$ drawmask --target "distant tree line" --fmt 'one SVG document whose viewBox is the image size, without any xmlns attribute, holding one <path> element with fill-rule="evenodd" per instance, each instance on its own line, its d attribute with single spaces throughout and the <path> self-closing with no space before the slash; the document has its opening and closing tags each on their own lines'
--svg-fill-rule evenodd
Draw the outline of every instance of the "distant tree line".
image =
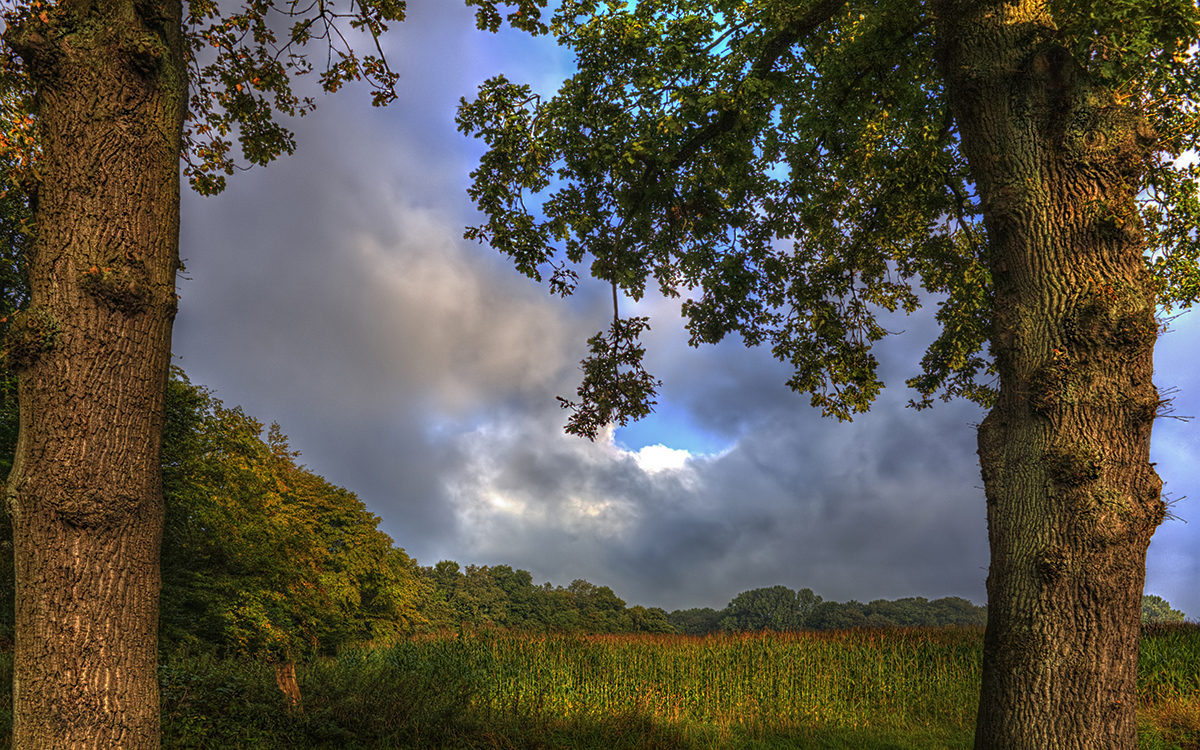
<svg viewBox="0 0 1200 750">
<path fill-rule="evenodd" d="M 678 633 L 702 636 L 714 632 L 829 630 L 860 628 L 962 626 L 980 626 L 986 624 L 986 609 L 960 597 L 951 597 L 930 601 L 922 597 L 906 598 L 893 601 L 877 600 L 864 604 L 854 600 L 847 602 L 826 601 L 807 588 L 794 591 L 785 586 L 779 585 L 741 592 L 724 609 L 700 608 L 673 611 L 667 618 Z"/>
<path fill-rule="evenodd" d="M 667 619 L 677 634 L 704 635 L 717 632 L 762 631 L 834 630 L 858 628 L 972 626 L 986 626 L 987 609 L 962 598 L 950 597 L 930 601 L 922 596 L 893 600 L 875 600 L 865 604 L 854 600 L 843 603 L 824 600 L 807 588 L 796 591 L 779 585 L 743 592 L 737 595 L 725 609 L 699 608 L 672 611 Z M 1185 622 L 1185 613 L 1171 608 L 1170 603 L 1157 595 L 1143 595 L 1142 622 Z"/>
<path fill-rule="evenodd" d="M 917 597 L 893 601 L 877 600 L 870 603 L 825 601 L 809 589 L 794 591 L 782 585 L 741 592 L 723 609 L 699 608 L 666 612 L 660 608 L 629 607 L 608 587 L 577 580 L 567 587 L 533 584 L 531 573 L 504 565 L 460 568 L 457 562 L 445 561 L 420 569 L 422 576 L 434 585 L 433 594 L 417 607 L 428 628 L 449 629 L 463 625 L 542 631 L 599 633 L 672 633 L 702 635 L 718 632 L 828 630 L 835 629 L 964 625 L 985 625 L 987 610 L 957 596 L 931 601 Z"/>
</svg>

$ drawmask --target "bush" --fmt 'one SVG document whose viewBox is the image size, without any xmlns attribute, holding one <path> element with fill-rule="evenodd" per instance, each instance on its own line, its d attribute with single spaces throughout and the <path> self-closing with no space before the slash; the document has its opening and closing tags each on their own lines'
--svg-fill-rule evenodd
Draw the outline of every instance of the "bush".
<svg viewBox="0 0 1200 750">
<path fill-rule="evenodd" d="M 298 672 L 308 719 L 340 727 L 353 728 L 362 742 L 443 740 L 462 719 L 478 691 L 492 656 L 464 639 L 439 639 L 423 641 L 403 641 L 383 650 L 348 650 L 334 659 L 315 661 Z"/>
<path fill-rule="evenodd" d="M 336 748 L 340 749 L 401 747 L 445 740 L 464 719 L 490 657 L 485 651 L 461 640 L 403 642 L 382 650 L 350 650 L 334 658 L 324 658 L 296 668 L 302 695 L 302 710 L 292 712 L 276 683 L 271 664 L 246 658 L 218 660 L 210 656 L 174 659 L 160 668 L 164 748 Z"/>
</svg>

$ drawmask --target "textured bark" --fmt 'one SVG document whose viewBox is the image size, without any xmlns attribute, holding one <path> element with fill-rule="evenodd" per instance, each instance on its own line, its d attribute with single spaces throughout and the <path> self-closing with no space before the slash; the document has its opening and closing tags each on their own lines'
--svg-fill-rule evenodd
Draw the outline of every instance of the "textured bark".
<svg viewBox="0 0 1200 750">
<path fill-rule="evenodd" d="M 998 402 L 979 428 L 979 453 L 984 481 L 991 552 L 983 680 L 975 747 L 1012 749 L 1136 748 L 1136 677 L 1146 547 L 1165 513 L 1160 481 L 1149 461 L 1150 432 L 1161 399 L 1152 383 L 1152 353 L 1157 334 L 1154 283 L 1143 263 L 1143 239 L 1133 203 L 1151 135 L 1130 107 L 1089 80 L 1067 51 L 1055 44 L 1053 28 L 1040 2 L 1009 4 L 943 0 L 936 5 L 940 57 L 966 154 L 982 200 L 995 294 L 992 349 L 1001 379 Z"/>
<path fill-rule="evenodd" d="M 5 40 L 20 56 L 35 85 L 42 146 L 35 206 L 36 235 L 29 259 L 32 304 L 11 320 L 5 354 L 20 378 L 20 436 L 6 497 L 13 520 L 16 575 L 15 748 L 158 748 L 159 710 L 156 663 L 160 549 L 163 517 L 160 452 L 178 259 L 180 142 L 186 95 L 186 71 L 181 44 L 181 3 L 176 0 L 86 0 L 44 7 L 5 30 Z"/>
<path fill-rule="evenodd" d="M 277 685 L 287 700 L 289 711 L 296 712 L 302 712 L 302 695 L 297 681 L 294 662 L 276 662 L 275 667 Z"/>
</svg>

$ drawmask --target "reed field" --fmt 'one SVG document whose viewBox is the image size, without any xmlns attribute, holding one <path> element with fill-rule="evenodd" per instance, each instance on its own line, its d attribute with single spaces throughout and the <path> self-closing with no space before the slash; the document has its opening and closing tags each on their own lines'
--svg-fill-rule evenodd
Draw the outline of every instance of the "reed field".
<svg viewBox="0 0 1200 750">
<path fill-rule="evenodd" d="M 939 750 L 971 747 L 982 654 L 981 629 L 949 628 L 706 636 L 584 636 L 483 633 L 414 638 L 386 648 L 354 650 L 296 667 L 304 698 L 301 711 L 288 711 L 269 664 L 247 660 L 181 656 L 162 665 L 163 748 L 320 748 L 324 749 L 487 748 L 514 750 L 681 750 L 752 749 Z M 1200 624 L 1148 627 L 1142 639 L 1139 672 L 1140 746 L 1146 750 L 1200 750 Z M 11 653 L 0 655 L 0 721 L 11 718 Z"/>
<path fill-rule="evenodd" d="M 896 630 L 829 633 L 729 634 L 704 637 L 631 635 L 476 639 L 472 647 L 486 650 L 484 658 L 493 665 L 477 703 L 486 714 L 531 713 L 564 718 L 609 716 L 635 707 L 647 716 L 677 724 L 694 724 L 751 730 L 819 726 L 861 727 L 873 725 L 969 728 L 973 723 L 981 669 L 981 638 L 978 629 Z"/>
</svg>

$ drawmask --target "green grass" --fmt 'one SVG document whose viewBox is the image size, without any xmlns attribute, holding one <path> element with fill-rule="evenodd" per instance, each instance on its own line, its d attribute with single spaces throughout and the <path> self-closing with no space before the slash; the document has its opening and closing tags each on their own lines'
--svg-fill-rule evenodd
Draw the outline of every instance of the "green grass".
<svg viewBox="0 0 1200 750">
<path fill-rule="evenodd" d="M 1200 624 L 1158 624 L 1145 628 L 1139 651 L 1139 698 L 1140 746 L 1145 750 L 1200 750 Z"/>
<path fill-rule="evenodd" d="M 503 750 L 954 750 L 971 747 L 983 641 L 978 628 L 691 638 L 670 636 L 528 636 L 485 633 L 476 636 L 416 639 L 386 649 L 351 651 L 297 667 L 304 710 L 289 712 L 270 665 L 240 659 L 176 658 L 161 667 L 164 749 L 283 749 L 372 750 L 486 748 Z M 1142 641 L 1139 675 L 1140 746 L 1145 750 L 1200 750 L 1200 626 L 1148 629 Z M 0 730 L 10 729 L 11 691 L 0 692 Z M 0 685 L 11 686 L 12 654 L 0 654 Z"/>
</svg>

